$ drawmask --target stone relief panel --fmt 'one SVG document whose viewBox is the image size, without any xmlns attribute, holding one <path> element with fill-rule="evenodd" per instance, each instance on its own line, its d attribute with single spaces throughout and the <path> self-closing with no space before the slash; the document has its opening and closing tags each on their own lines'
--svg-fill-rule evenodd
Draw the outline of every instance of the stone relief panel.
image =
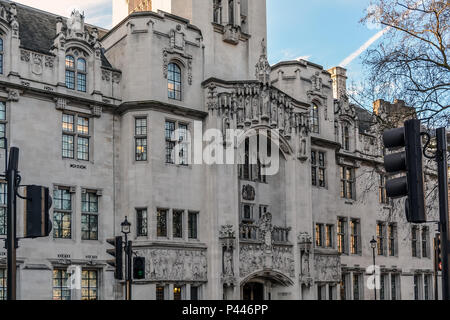
<svg viewBox="0 0 450 320">
<path fill-rule="evenodd" d="M 340 257 L 337 255 L 324 255 L 316 253 L 314 257 L 315 281 L 322 282 L 341 282 L 341 266 Z"/>
<path fill-rule="evenodd" d="M 146 265 L 146 279 L 153 281 L 207 281 L 207 262 L 206 251 L 202 250 L 176 249 L 149 249 L 145 250 L 137 250 L 140 256 L 145 257 Z"/>
<path fill-rule="evenodd" d="M 292 247 L 284 246 L 274 246 L 273 251 L 269 254 L 265 253 L 266 246 L 262 244 L 241 244 L 240 249 L 240 268 L 239 266 L 240 277 L 243 278 L 255 272 L 265 269 L 273 269 L 291 277 L 295 277 L 295 267 L 293 251 Z"/>
</svg>

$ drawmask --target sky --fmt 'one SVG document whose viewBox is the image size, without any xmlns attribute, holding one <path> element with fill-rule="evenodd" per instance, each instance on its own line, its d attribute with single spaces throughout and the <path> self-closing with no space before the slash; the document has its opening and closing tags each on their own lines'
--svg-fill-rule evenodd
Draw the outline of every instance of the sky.
<svg viewBox="0 0 450 320">
<path fill-rule="evenodd" d="M 349 84 L 353 82 L 358 83 L 363 77 L 361 58 L 361 53 L 371 45 L 375 45 L 383 35 L 383 30 L 375 25 L 366 25 L 358 22 L 364 15 L 370 4 L 370 0 L 267 0 L 268 42 L 268 49 L 269 63 L 274 64 L 283 60 L 292 60 L 300 57 L 320 65 L 326 69 L 340 65 L 348 68 Z M 85 12 L 87 23 L 110 29 L 112 22 L 112 0 L 17 0 L 17 2 L 68 17 L 73 9 L 77 8 Z"/>
</svg>

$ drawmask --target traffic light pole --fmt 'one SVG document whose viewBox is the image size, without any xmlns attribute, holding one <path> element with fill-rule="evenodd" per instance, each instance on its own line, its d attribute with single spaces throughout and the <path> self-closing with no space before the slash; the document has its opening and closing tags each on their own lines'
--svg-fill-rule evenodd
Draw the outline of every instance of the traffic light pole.
<svg viewBox="0 0 450 320">
<path fill-rule="evenodd" d="M 18 169 L 19 153 L 19 148 L 12 147 L 10 151 L 9 163 L 6 170 L 7 190 L 7 237 L 6 241 L 7 255 L 7 300 L 16 300 L 16 273 L 17 269 L 16 262 L 17 236 L 16 238 L 16 182 Z"/>
<path fill-rule="evenodd" d="M 126 286 L 127 296 L 127 300 L 132 300 L 132 251 L 132 241 L 128 241 L 127 244 L 126 248 L 127 260 L 127 265 Z"/>
<path fill-rule="evenodd" d="M 436 130 L 437 142 L 437 154 L 439 194 L 440 227 L 442 255 L 442 280 L 443 300 L 450 300 L 450 268 L 449 264 L 450 256 L 450 238 L 448 202 L 448 173 L 446 129 L 444 127 Z"/>
</svg>

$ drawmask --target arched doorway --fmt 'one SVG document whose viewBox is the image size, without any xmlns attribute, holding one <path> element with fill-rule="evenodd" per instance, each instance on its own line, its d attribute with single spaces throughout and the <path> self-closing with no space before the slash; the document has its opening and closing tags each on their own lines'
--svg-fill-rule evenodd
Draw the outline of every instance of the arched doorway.
<svg viewBox="0 0 450 320">
<path fill-rule="evenodd" d="M 250 282 L 246 284 L 245 284 L 243 288 L 243 300 L 246 301 L 263 301 L 264 299 L 264 285 L 263 283 L 255 282 Z"/>
</svg>

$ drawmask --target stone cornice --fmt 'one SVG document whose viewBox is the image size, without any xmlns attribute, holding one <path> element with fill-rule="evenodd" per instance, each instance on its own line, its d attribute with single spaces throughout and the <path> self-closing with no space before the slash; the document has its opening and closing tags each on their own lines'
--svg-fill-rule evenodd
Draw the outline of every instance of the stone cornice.
<svg viewBox="0 0 450 320">
<path fill-rule="evenodd" d="M 138 101 L 126 102 L 122 104 L 118 107 L 117 112 L 121 115 L 127 112 L 132 111 L 146 109 L 150 109 L 159 111 L 164 112 L 170 112 L 175 114 L 182 115 L 190 116 L 196 118 L 203 119 L 207 117 L 209 113 L 202 111 L 196 110 L 180 106 L 162 102 L 153 100 L 148 100 L 144 101 Z"/>
</svg>

